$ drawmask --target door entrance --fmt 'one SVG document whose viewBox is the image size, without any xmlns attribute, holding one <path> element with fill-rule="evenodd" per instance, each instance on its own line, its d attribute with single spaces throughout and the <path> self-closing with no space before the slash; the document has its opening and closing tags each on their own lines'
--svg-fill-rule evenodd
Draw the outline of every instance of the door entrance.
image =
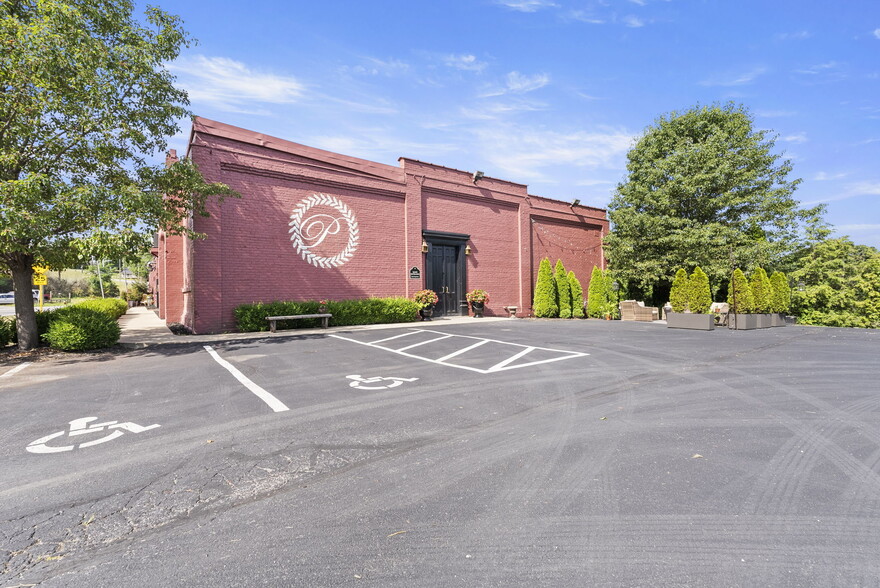
<svg viewBox="0 0 880 588">
<path fill-rule="evenodd" d="M 424 231 L 424 237 L 430 246 L 426 259 L 426 287 L 436 292 L 438 296 L 438 302 L 434 309 L 434 316 L 440 316 L 461 315 L 463 306 L 467 304 L 464 296 L 465 272 L 465 264 L 464 247 L 469 236 L 465 235 L 442 233 L 431 233 Z"/>
</svg>

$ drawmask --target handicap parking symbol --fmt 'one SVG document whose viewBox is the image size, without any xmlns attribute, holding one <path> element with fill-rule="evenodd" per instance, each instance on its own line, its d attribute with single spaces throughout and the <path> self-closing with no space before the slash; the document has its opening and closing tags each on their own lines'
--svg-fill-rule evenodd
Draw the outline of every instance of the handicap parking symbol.
<svg viewBox="0 0 880 588">
<path fill-rule="evenodd" d="M 70 451 L 76 448 L 85 448 L 108 442 L 121 436 L 126 432 L 137 434 L 161 426 L 157 424 L 143 426 L 130 422 L 118 423 L 118 421 L 108 421 L 101 423 L 88 424 L 99 419 L 96 417 L 83 417 L 69 422 L 69 430 L 56 432 L 31 442 L 26 448 L 30 453 L 54 453 Z M 49 446 L 48 442 L 66 434 L 68 438 L 74 438 L 107 430 L 107 434 L 98 438 L 76 444 L 57 446 Z"/>
<path fill-rule="evenodd" d="M 347 378 L 353 380 L 349 385 L 353 388 L 364 390 L 379 390 L 393 388 L 399 386 L 405 382 L 413 382 L 418 380 L 418 378 L 384 377 L 378 377 L 364 378 L 359 375 L 348 375 Z"/>
</svg>

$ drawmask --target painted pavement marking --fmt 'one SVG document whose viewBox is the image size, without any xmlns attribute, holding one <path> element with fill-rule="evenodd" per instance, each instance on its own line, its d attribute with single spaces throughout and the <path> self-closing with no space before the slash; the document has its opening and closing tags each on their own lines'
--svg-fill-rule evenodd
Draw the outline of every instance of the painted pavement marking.
<svg viewBox="0 0 880 588">
<path fill-rule="evenodd" d="M 108 421 L 100 423 L 91 423 L 99 417 L 83 417 L 69 422 L 69 430 L 55 432 L 32 442 L 25 448 L 28 452 L 40 454 L 55 453 L 70 451 L 76 448 L 87 448 L 113 440 L 123 435 L 125 431 L 137 434 L 161 426 L 157 424 L 143 426 L 130 422 L 119 423 L 115 421 Z M 49 441 L 67 434 L 69 438 L 104 431 L 106 427 L 108 434 L 102 437 L 76 445 L 54 446 L 47 445 Z M 109 429 L 116 429 L 111 433 Z"/>
<path fill-rule="evenodd" d="M 548 348 L 524 345 L 491 339 L 461 335 L 456 335 L 425 329 L 415 329 L 411 332 L 371 342 L 366 342 L 344 336 L 333 334 L 329 336 L 419 360 L 455 368 L 487 374 L 580 357 L 588 356 L 588 353 Z M 488 343 L 492 343 L 519 348 L 513 355 L 484 369 L 476 367 L 451 363 L 447 361 Z M 477 341 L 438 359 L 433 359 L 406 352 L 412 348 L 427 345 L 434 342 L 453 338 Z M 399 349 L 392 349 L 378 344 L 386 341 L 420 333 L 430 333 L 442 336 Z M 535 350 L 561 354 L 554 357 L 511 365 Z"/>
<path fill-rule="evenodd" d="M 250 380 L 233 365 L 219 356 L 219 354 L 210 346 L 205 345 L 204 348 L 218 363 L 228 371 L 241 383 L 249 390 L 266 403 L 274 412 L 280 412 L 289 410 L 289 408 L 278 399 L 268 392 Z"/>
<path fill-rule="evenodd" d="M 26 362 L 17 366 L 2 374 L 0 374 L 0 378 L 9 377 L 31 365 L 32 362 Z"/>
</svg>

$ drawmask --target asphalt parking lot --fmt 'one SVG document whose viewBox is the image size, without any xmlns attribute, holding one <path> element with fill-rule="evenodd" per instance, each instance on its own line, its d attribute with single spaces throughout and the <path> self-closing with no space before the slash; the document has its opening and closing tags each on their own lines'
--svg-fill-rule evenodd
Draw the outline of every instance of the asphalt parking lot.
<svg viewBox="0 0 880 588">
<path fill-rule="evenodd" d="M 391 329 L 329 332 L 323 335 L 155 347 L 130 353 L 64 357 L 25 365 L 0 365 L 0 408 L 6 420 L 0 433 L 0 581 L 5 586 L 234 586 L 869 586 L 880 579 L 880 332 L 791 326 L 763 331 L 682 331 L 644 323 L 515 320 L 451 325 L 419 323 Z"/>
</svg>

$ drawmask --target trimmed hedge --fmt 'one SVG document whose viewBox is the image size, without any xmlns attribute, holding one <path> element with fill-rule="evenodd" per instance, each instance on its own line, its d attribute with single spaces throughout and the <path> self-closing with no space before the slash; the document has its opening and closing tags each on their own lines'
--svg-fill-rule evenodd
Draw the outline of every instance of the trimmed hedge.
<svg viewBox="0 0 880 588">
<path fill-rule="evenodd" d="M 704 314 L 708 312 L 712 304 L 712 297 L 709 279 L 707 275 L 700 267 L 696 267 L 691 275 L 689 279 L 688 305 L 692 313 Z"/>
<path fill-rule="evenodd" d="M 674 313 L 683 313 L 688 309 L 689 295 L 689 288 L 690 284 L 686 270 L 679 267 L 672 282 L 669 298 L 670 305 Z"/>
<path fill-rule="evenodd" d="M 770 277 L 771 289 L 771 312 L 778 313 L 788 313 L 791 303 L 791 291 L 785 274 L 779 271 L 775 271 Z"/>
<path fill-rule="evenodd" d="M 128 308 L 127 302 L 119 298 L 91 298 L 75 304 L 76 307 L 87 308 L 101 312 L 109 316 L 115 320 L 126 313 Z"/>
<path fill-rule="evenodd" d="M 751 287 L 742 270 L 736 268 L 732 276 L 728 289 L 728 297 L 727 301 L 730 306 L 731 312 L 743 314 L 752 313 L 754 309 L 754 305 Z"/>
<path fill-rule="evenodd" d="M 114 346 L 119 340 L 121 331 L 116 319 L 105 312 L 90 308 L 83 304 L 79 304 L 57 310 L 52 315 L 48 330 L 42 337 L 54 348 L 66 351 L 84 351 Z"/>
<path fill-rule="evenodd" d="M 572 318 L 585 318 L 585 312 L 582 286 L 580 282 L 573 271 L 569 271 L 568 276 L 571 292 Z"/>
<path fill-rule="evenodd" d="M 411 299 L 392 297 L 334 301 L 327 303 L 327 312 L 333 315 L 329 323 L 334 326 L 344 326 L 412 322 L 418 320 L 419 305 Z M 262 302 L 240 305 L 233 310 L 238 330 L 244 332 L 268 331 L 269 326 L 266 317 L 305 314 L 318 314 L 319 303 L 315 301 L 296 302 L 292 301 L 276 301 L 266 303 Z M 315 328 L 321 326 L 321 319 L 302 319 L 294 321 L 278 321 L 277 328 L 282 329 L 305 328 Z"/>
</svg>

